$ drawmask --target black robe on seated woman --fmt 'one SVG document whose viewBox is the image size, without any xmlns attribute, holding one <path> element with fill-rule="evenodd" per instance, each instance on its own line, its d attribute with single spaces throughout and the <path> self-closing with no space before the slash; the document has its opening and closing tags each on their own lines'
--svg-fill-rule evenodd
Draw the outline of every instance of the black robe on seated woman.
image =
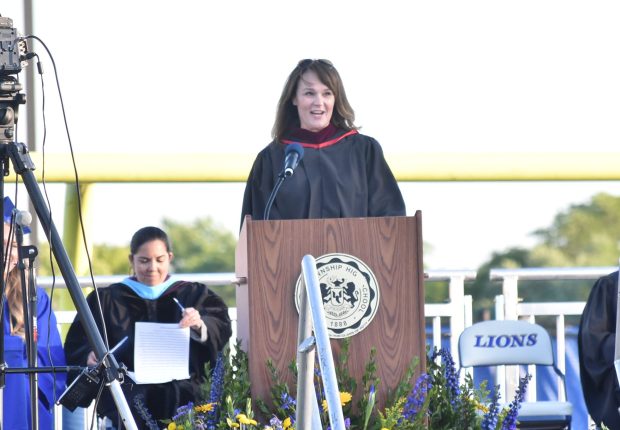
<svg viewBox="0 0 620 430">
<path fill-rule="evenodd" d="M 99 293 L 110 349 L 127 335 L 128 339 L 114 354 L 117 362 L 124 364 L 130 371 L 134 371 L 134 327 L 136 322 L 178 323 L 181 319 L 181 311 L 178 304 L 173 301 L 175 297 L 184 307 L 192 307 L 198 310 L 207 328 L 207 339 L 203 343 L 193 335 L 190 341 L 189 373 L 190 379 L 173 381 L 160 384 L 133 384 L 130 380 L 122 385 L 123 391 L 139 428 L 145 428 L 134 400 L 137 396 L 142 399 L 148 410 L 155 420 L 168 419 L 175 415 L 177 407 L 200 400 L 200 386 L 205 376 L 205 364 L 209 363 L 212 370 L 215 366 L 218 352 L 226 345 L 232 333 L 227 307 L 221 298 L 201 283 L 179 281 L 174 283 L 158 298 L 153 300 L 140 297 L 128 286 L 122 283 L 114 284 L 106 288 L 100 288 Z M 85 366 L 91 349 L 78 314 L 68 332 L 64 348 L 68 364 L 73 365 Z M 97 411 L 101 415 L 109 417 L 115 422 L 118 417 L 115 405 L 107 389 L 105 389 Z M 103 337 L 100 313 L 94 291 L 87 298 L 88 304 Z"/>
</svg>

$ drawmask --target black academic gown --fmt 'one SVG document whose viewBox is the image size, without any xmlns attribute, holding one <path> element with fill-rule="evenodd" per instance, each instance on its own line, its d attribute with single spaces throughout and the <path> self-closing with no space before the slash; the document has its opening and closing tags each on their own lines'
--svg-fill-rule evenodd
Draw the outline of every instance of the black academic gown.
<svg viewBox="0 0 620 430">
<path fill-rule="evenodd" d="M 602 422 L 612 430 L 620 430 L 620 415 L 618 411 L 620 404 L 620 391 L 617 376 L 614 367 L 617 297 L 618 271 L 597 280 L 590 293 L 581 319 L 578 337 L 580 368 L 580 377 L 586 404 L 590 415 L 598 425 Z"/>
<path fill-rule="evenodd" d="M 140 428 L 145 427 L 132 399 L 139 395 L 143 396 L 148 410 L 155 420 L 170 418 L 175 414 L 178 407 L 191 401 L 196 403 L 200 398 L 200 385 L 204 380 L 205 372 L 204 365 L 208 362 L 212 370 L 215 366 L 218 352 L 226 345 L 232 333 L 227 307 L 220 297 L 211 291 L 203 284 L 180 281 L 169 287 L 165 293 L 156 300 L 147 300 L 140 297 L 129 287 L 121 283 L 98 289 L 110 347 L 115 345 L 127 335 L 128 339 L 115 354 L 117 362 L 125 364 L 129 371 L 134 371 L 134 359 L 133 354 L 135 322 L 178 323 L 181 319 L 181 310 L 172 299 L 176 297 L 185 307 L 193 307 L 199 311 L 207 327 L 208 338 L 204 344 L 192 338 L 190 342 L 190 352 L 189 367 L 190 379 L 159 384 L 148 384 L 136 385 L 125 382 L 122 386 L 127 401 Z M 65 352 L 68 364 L 86 366 L 87 356 L 92 349 L 88 342 L 78 314 L 68 332 L 65 344 Z M 110 417 L 114 422 L 117 418 L 116 410 L 108 390 L 104 390 L 105 394 L 98 409 L 99 414 Z M 101 320 L 94 291 L 86 299 L 101 332 Z"/>
<path fill-rule="evenodd" d="M 385 160 L 379 143 L 373 138 L 360 134 L 355 131 L 347 132 L 340 130 L 329 142 L 311 143 L 295 140 L 304 147 L 304 155 L 293 176 L 286 179 L 279 190 L 270 212 L 269 219 L 345 218 L 350 217 L 406 216 L 405 204 L 394 176 Z M 263 220 L 266 203 L 283 168 L 285 144 L 274 141 L 258 154 L 248 178 L 243 200 L 241 224 L 246 215 L 251 215 L 254 220 Z"/>
</svg>

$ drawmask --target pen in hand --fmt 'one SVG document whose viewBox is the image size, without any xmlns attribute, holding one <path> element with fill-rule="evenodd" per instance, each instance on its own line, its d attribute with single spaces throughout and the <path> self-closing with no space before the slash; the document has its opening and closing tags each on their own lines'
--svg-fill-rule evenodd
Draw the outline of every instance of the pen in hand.
<svg viewBox="0 0 620 430">
<path fill-rule="evenodd" d="M 187 320 L 187 325 L 199 330 L 204 323 L 201 318 L 199 313 L 193 308 L 188 308 L 189 310 L 187 313 L 184 306 L 180 303 L 176 297 L 173 297 L 174 302 L 175 302 L 181 311 L 183 315 L 181 322 L 181 327 L 183 327 L 183 322 Z"/>
<path fill-rule="evenodd" d="M 180 309 L 182 313 L 183 311 L 184 313 L 185 309 L 181 304 L 176 297 L 173 297 L 173 299 Z"/>
</svg>

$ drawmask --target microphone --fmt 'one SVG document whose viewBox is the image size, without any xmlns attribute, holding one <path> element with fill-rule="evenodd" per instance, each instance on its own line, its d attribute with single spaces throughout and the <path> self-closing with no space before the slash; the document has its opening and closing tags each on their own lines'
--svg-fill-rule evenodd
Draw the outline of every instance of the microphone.
<svg viewBox="0 0 620 430">
<path fill-rule="evenodd" d="M 23 232 L 27 234 L 31 231 L 29 227 L 32 221 L 32 215 L 27 211 L 21 211 L 17 210 L 15 216 L 15 222 L 22 228 Z"/>
<path fill-rule="evenodd" d="M 263 220 L 269 220 L 270 211 L 278 191 L 285 179 L 293 175 L 295 169 L 303 157 L 304 150 L 301 144 L 295 142 L 286 146 L 285 153 L 284 168 L 278 175 L 278 179 L 267 201 L 264 211 Z"/>
<path fill-rule="evenodd" d="M 21 225 L 19 226 L 25 227 L 29 226 L 32 221 L 32 215 L 27 211 L 17 211 L 15 219 L 17 224 Z"/>
<path fill-rule="evenodd" d="M 303 157 L 304 153 L 304 149 L 302 145 L 298 143 L 293 143 L 286 146 L 285 153 L 284 169 L 283 171 L 285 177 L 289 177 L 293 175 L 295 169 Z"/>
</svg>

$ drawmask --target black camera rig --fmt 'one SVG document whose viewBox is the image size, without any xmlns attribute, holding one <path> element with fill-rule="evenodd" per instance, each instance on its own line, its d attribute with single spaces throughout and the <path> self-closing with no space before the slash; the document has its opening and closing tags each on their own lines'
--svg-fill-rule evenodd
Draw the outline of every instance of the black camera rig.
<svg viewBox="0 0 620 430">
<path fill-rule="evenodd" d="M 13 21 L 9 18 L 0 16 L 0 143 L 7 143 L 13 140 L 18 114 L 18 108 L 20 104 L 25 104 L 26 100 L 25 95 L 21 93 L 22 87 L 16 76 L 22 69 L 22 65 L 26 64 L 25 60 L 27 53 L 27 46 L 26 41 L 18 36 L 17 31 L 13 26 Z"/>
</svg>

